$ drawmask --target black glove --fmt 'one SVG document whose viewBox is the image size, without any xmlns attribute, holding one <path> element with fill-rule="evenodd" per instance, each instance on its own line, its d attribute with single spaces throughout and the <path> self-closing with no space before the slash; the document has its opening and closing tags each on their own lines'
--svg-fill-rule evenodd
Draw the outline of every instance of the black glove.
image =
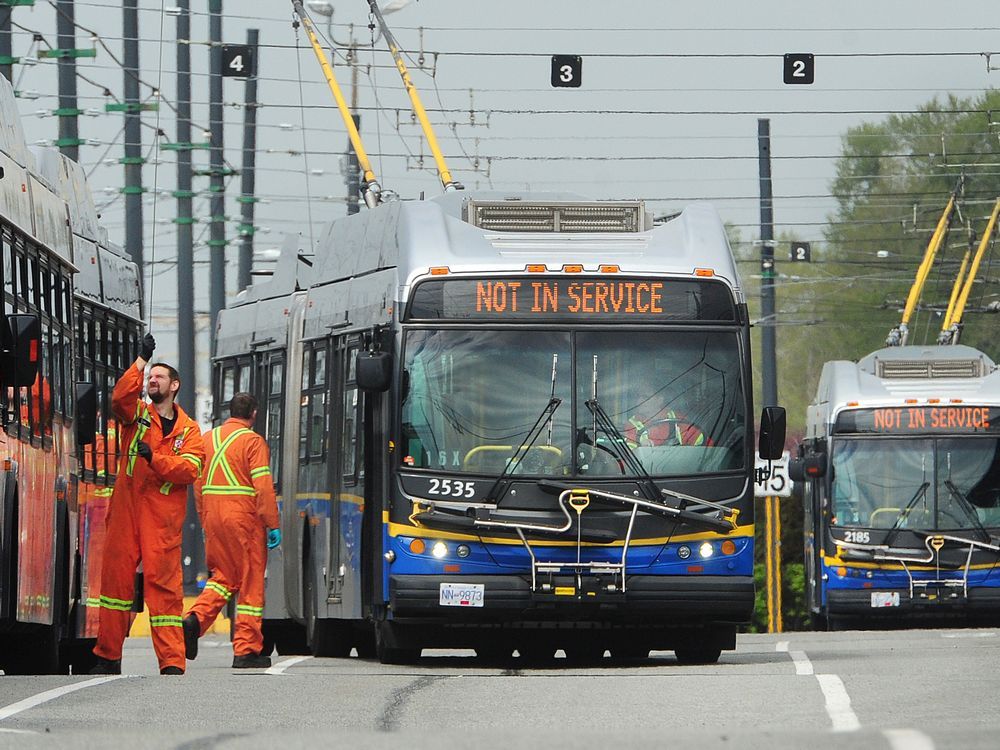
<svg viewBox="0 0 1000 750">
<path fill-rule="evenodd" d="M 148 362 L 151 360 L 154 351 L 156 347 L 156 343 L 152 334 L 147 332 L 144 336 L 140 346 L 139 357 Z"/>
<path fill-rule="evenodd" d="M 136 450 L 138 455 L 143 458 L 148 462 L 150 462 L 153 454 L 150 446 L 146 443 L 142 441 L 139 441 Z"/>
</svg>

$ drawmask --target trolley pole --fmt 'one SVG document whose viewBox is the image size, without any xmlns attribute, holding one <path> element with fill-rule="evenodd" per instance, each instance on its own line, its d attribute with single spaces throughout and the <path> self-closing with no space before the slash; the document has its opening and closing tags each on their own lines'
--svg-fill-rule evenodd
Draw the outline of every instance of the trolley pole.
<svg viewBox="0 0 1000 750">
<path fill-rule="evenodd" d="M 250 286 L 253 261 L 254 242 L 255 194 L 255 168 L 257 103 L 259 34 L 259 29 L 247 29 L 247 44 L 251 50 L 251 58 L 254 62 L 254 67 L 245 83 L 245 96 L 243 146 L 243 154 L 241 174 L 241 194 L 238 200 L 241 204 L 240 245 L 238 261 L 237 288 L 243 290 Z"/>
<path fill-rule="evenodd" d="M 176 21 L 177 57 L 177 189 L 174 195 L 177 200 L 177 267 L 179 371 L 183 374 L 179 396 L 181 406 L 191 414 L 197 414 L 196 392 L 197 386 L 195 355 L 193 225 L 193 189 L 191 142 L 191 103 L 190 0 L 178 0 L 179 14 Z"/>
<path fill-rule="evenodd" d="M 124 176 L 125 184 L 122 190 L 125 196 L 125 228 L 126 251 L 138 267 L 140 282 L 145 279 L 143 259 L 142 164 L 141 104 L 139 98 L 139 45 L 138 0 L 123 0 L 123 37 L 125 118 L 124 137 Z"/>
<path fill-rule="evenodd" d="M 217 316 L 225 306 L 226 284 L 226 257 L 225 220 L 223 160 L 223 91 L 222 68 L 222 0 L 209 0 L 210 28 L 210 66 L 209 87 L 210 101 L 209 112 L 211 139 L 210 166 L 211 217 L 209 246 L 210 258 L 210 321 L 211 353 L 215 354 Z"/>
<path fill-rule="evenodd" d="M 79 147 L 81 143 L 78 130 L 78 109 L 75 50 L 76 44 L 74 8 L 74 0 L 59 0 L 57 7 L 57 45 L 62 54 L 57 60 L 58 74 L 58 109 L 56 113 L 59 119 L 59 136 L 57 144 L 62 154 L 75 161 L 79 162 Z"/>
</svg>

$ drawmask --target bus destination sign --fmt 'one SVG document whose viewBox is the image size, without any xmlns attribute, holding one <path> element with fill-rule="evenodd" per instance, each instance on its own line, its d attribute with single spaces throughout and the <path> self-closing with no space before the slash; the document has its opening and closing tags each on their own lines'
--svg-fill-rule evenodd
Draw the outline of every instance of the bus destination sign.
<svg viewBox="0 0 1000 750">
<path fill-rule="evenodd" d="M 835 431 L 841 433 L 896 434 L 915 434 L 919 433 L 954 434 L 1000 433 L 1000 407 L 957 404 L 935 406 L 908 406 L 850 410 L 842 412 L 837 417 Z"/>
<path fill-rule="evenodd" d="M 735 320 L 734 304 L 726 286 L 719 282 L 642 278 L 542 278 L 519 277 L 515 278 L 427 280 L 416 287 L 409 308 L 408 319 L 443 319 L 511 321 L 528 321 L 633 319 L 643 321 L 702 320 L 730 322 Z"/>
</svg>

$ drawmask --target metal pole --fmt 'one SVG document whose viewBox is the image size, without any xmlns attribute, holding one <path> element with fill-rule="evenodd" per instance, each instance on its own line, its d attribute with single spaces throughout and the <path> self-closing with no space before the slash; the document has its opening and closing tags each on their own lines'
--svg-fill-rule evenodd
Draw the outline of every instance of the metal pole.
<svg viewBox="0 0 1000 750">
<path fill-rule="evenodd" d="M 764 406 L 777 406 L 775 319 L 773 204 L 770 153 L 770 136 L 769 119 L 758 119 L 758 128 L 760 200 L 761 276 L 761 317 L 762 363 L 761 363 Z"/>
<path fill-rule="evenodd" d="M 196 414 L 197 381 L 195 359 L 193 225 L 193 206 L 191 138 L 191 91 L 190 12 L 190 0 L 178 0 L 179 14 L 177 18 L 177 165 L 177 216 L 176 220 L 178 237 L 177 256 L 178 323 L 179 371 L 182 375 L 179 399 L 181 406 L 191 414 Z"/>
<path fill-rule="evenodd" d="M 250 286 L 253 261 L 254 240 L 255 170 L 257 103 L 257 73 L 259 62 L 258 57 L 259 29 L 247 29 L 247 44 L 250 48 L 254 67 L 246 81 L 244 117 L 243 150 L 241 177 L 241 194 L 239 200 L 241 204 L 240 247 L 238 263 L 238 288 L 242 290 Z"/>
<path fill-rule="evenodd" d="M 57 60 L 58 76 L 58 98 L 59 138 L 58 143 L 61 153 L 74 161 L 79 161 L 78 103 L 77 98 L 76 57 L 71 54 L 65 54 Z M 60 50 L 67 51 L 75 50 L 76 42 L 74 15 L 74 0 L 59 0 L 57 4 L 57 45 Z"/>
<path fill-rule="evenodd" d="M 210 102 L 209 113 L 211 140 L 210 163 L 211 218 L 209 246 L 210 258 L 210 316 L 211 348 L 214 355 L 216 339 L 216 325 L 218 314 L 225 306 L 226 284 L 224 181 L 223 170 L 223 102 L 222 57 L 222 0 L 209 0 L 210 28 L 210 69 L 209 88 Z"/>
<path fill-rule="evenodd" d="M 139 55 L 138 0 L 123 0 L 124 94 L 126 108 L 124 134 L 124 186 L 122 190 L 125 196 L 125 237 L 126 251 L 138 267 L 140 280 L 145 280 L 143 257 L 142 170 L 141 105 L 139 99 Z"/>
<path fill-rule="evenodd" d="M 0 74 L 13 84 L 12 69 L 13 50 L 12 43 L 12 32 L 11 19 L 13 11 L 13 6 L 4 7 L 0 6 Z"/>
</svg>

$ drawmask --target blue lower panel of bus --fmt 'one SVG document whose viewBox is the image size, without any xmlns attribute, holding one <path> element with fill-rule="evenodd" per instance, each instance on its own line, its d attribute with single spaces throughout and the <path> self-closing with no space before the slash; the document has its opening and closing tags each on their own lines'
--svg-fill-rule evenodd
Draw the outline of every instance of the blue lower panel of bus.
<svg viewBox="0 0 1000 750">
<path fill-rule="evenodd" d="M 942 615 L 950 612 L 987 613 L 1000 613 L 1000 571 L 994 572 L 993 568 L 971 569 L 966 580 L 964 570 L 943 570 L 939 572 L 919 570 L 912 571 L 913 583 L 911 594 L 911 580 L 905 571 L 824 565 L 823 605 L 830 614 L 876 617 L 891 617 L 904 614 Z"/>
</svg>

